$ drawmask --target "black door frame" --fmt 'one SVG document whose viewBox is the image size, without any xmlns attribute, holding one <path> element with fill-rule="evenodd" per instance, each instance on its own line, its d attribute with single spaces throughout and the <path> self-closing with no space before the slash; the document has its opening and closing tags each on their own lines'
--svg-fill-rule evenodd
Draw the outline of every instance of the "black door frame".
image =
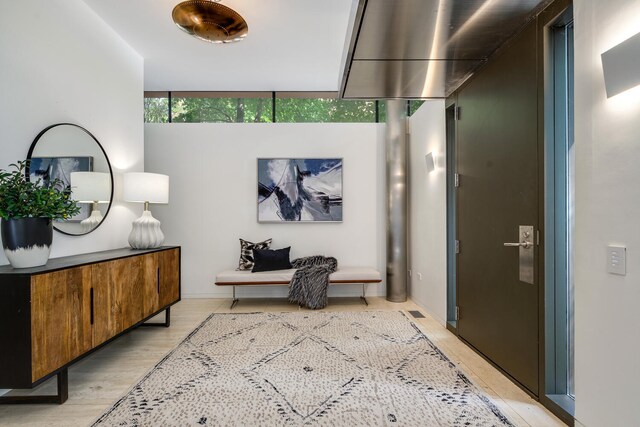
<svg viewBox="0 0 640 427">
<path fill-rule="evenodd" d="M 539 159 L 545 159 L 545 153 L 548 124 L 545 120 L 545 112 L 549 95 L 547 81 L 553 77 L 548 69 L 550 52 L 548 44 L 550 40 L 550 33 L 558 18 L 564 14 L 572 5 L 572 0 L 556 0 L 540 13 L 536 21 L 538 36 L 537 46 L 538 52 L 538 110 Z M 548 388 L 547 381 L 547 366 L 554 362 L 548 360 L 546 337 L 547 310 L 556 310 L 546 304 L 546 293 L 548 285 L 553 287 L 553 283 L 547 283 L 544 274 L 547 270 L 545 263 L 546 245 L 555 246 L 555 241 L 546 242 L 545 239 L 541 239 L 540 254 L 538 261 L 540 270 L 540 281 L 543 285 L 540 289 L 540 328 L 539 349 L 540 370 L 539 375 L 540 392 L 539 401 L 556 416 L 572 427 L 575 422 L 573 415 L 553 400 L 549 398 L 546 392 Z M 545 191 L 545 181 L 548 173 L 547 168 L 555 169 L 555 164 L 547 164 L 543 161 L 538 163 L 540 170 L 539 175 L 541 192 L 539 196 L 540 218 L 545 218 L 547 209 L 552 207 L 547 206 L 547 195 Z M 545 236 L 546 228 L 543 220 L 540 229 L 541 236 Z"/>
<path fill-rule="evenodd" d="M 447 230 L 446 234 L 447 238 L 446 246 L 447 254 L 447 294 L 446 327 L 455 334 L 457 335 L 457 327 L 458 313 L 457 308 L 458 294 L 457 277 L 458 273 L 457 252 L 456 248 L 458 224 L 457 223 L 457 196 L 455 178 L 457 171 L 457 122 L 459 114 L 457 107 L 457 97 L 454 95 L 445 101 L 446 139 L 445 147 L 446 169 L 446 208 Z M 453 139 L 451 139 L 450 132 L 453 132 Z M 450 119 L 453 114 L 453 120 Z"/>
</svg>

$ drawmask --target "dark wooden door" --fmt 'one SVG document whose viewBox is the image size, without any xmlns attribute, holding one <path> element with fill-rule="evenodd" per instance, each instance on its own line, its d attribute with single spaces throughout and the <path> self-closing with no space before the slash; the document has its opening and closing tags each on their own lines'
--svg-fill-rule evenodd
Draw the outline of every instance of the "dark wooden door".
<svg viewBox="0 0 640 427">
<path fill-rule="evenodd" d="M 519 251 L 517 247 L 504 247 L 504 242 L 519 242 L 518 226 L 522 225 L 539 226 L 538 143 L 538 104 L 535 25 L 530 25 L 517 39 L 473 78 L 458 94 L 458 104 L 461 108 L 457 131 L 458 137 L 457 167 L 460 174 L 460 186 L 458 190 L 458 237 L 461 247 L 458 257 L 458 294 L 459 320 L 457 326 L 459 336 L 497 365 L 532 393 L 538 395 L 538 344 L 539 338 L 538 275 L 536 270 L 534 284 L 525 283 L 519 279 Z M 533 248 L 537 264 L 538 248 Z"/>
</svg>

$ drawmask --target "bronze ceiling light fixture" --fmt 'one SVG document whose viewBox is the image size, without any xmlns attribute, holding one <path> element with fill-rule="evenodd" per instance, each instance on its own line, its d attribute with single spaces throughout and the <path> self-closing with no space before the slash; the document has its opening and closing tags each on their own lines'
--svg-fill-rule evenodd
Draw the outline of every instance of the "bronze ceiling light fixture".
<svg viewBox="0 0 640 427">
<path fill-rule="evenodd" d="M 242 16 L 232 9 L 219 3 L 218 0 L 189 0 L 182 2 L 175 6 L 172 13 L 172 19 L 178 27 L 187 33 L 199 39 L 213 43 L 229 43 L 239 41 L 246 37 L 248 33 L 248 25 Z"/>
</svg>

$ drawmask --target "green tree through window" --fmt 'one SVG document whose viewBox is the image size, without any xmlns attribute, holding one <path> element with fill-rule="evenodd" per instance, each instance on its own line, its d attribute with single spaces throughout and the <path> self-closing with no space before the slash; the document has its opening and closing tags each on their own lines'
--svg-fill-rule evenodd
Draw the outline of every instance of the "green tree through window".
<svg viewBox="0 0 640 427">
<path fill-rule="evenodd" d="M 422 100 L 412 100 L 410 101 L 409 102 L 409 116 L 412 116 L 420 107 L 425 102 Z"/>
<path fill-rule="evenodd" d="M 150 98 L 144 98 L 144 121 L 148 123 L 168 123 L 168 98 Z"/>
<path fill-rule="evenodd" d="M 212 93 L 201 96 L 189 96 L 183 92 L 175 94 L 183 96 L 171 97 L 171 121 L 182 123 L 269 123 L 273 121 L 274 113 L 274 106 L 271 92 L 255 93 L 253 97 L 219 97 Z M 289 123 L 328 123 L 332 122 L 353 123 L 363 123 L 384 122 L 386 118 L 386 101 L 360 100 L 346 100 L 330 97 L 303 97 L 298 93 L 293 95 L 287 94 L 275 97 L 276 122 Z M 144 118 L 146 123 L 165 123 L 169 121 L 169 102 L 168 93 L 163 97 L 161 92 L 150 92 L 151 96 L 144 99 Z M 420 100 L 406 101 L 410 116 L 425 102 Z M 378 111 L 376 118 L 376 104 Z"/>
<path fill-rule="evenodd" d="M 375 101 L 345 100 L 330 98 L 276 98 L 276 122 L 291 123 L 310 122 L 315 123 L 338 122 L 358 123 L 359 122 L 371 123 L 376 121 L 375 112 Z"/>
<path fill-rule="evenodd" d="M 172 122 L 194 123 L 203 122 L 230 123 L 261 123 L 272 122 L 272 102 L 270 98 L 176 98 L 172 100 Z"/>
</svg>

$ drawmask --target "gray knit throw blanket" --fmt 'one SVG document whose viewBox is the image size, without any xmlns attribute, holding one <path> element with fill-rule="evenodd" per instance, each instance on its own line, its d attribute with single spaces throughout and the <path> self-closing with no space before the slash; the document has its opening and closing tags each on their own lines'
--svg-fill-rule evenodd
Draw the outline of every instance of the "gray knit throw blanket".
<svg viewBox="0 0 640 427">
<path fill-rule="evenodd" d="M 292 261 L 293 268 L 297 269 L 290 282 L 289 291 L 289 301 L 293 303 L 313 309 L 320 309 L 326 307 L 328 303 L 328 298 L 327 293 L 329 282 L 329 275 L 337 270 L 337 261 L 334 257 L 314 256 L 299 258 Z"/>
</svg>

